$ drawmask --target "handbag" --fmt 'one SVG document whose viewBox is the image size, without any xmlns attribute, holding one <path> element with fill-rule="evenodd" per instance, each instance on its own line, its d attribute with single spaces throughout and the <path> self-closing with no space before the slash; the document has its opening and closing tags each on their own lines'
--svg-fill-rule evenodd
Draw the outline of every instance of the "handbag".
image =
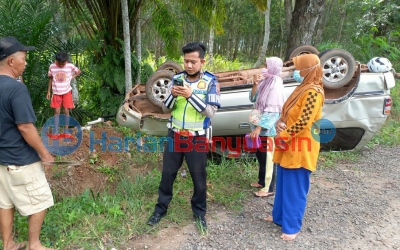
<svg viewBox="0 0 400 250">
<path fill-rule="evenodd" d="M 249 122 L 256 126 L 259 125 L 260 119 L 261 121 L 262 114 L 258 109 L 254 109 L 250 112 L 249 121 Z"/>
</svg>

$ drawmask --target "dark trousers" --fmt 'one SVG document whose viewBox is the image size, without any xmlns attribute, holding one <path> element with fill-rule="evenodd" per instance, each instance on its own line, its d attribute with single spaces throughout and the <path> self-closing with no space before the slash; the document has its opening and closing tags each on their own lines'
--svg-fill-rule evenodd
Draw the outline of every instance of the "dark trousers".
<svg viewBox="0 0 400 250">
<path fill-rule="evenodd" d="M 176 178 L 177 173 L 183 162 L 184 157 L 186 160 L 193 183 L 194 187 L 194 191 L 191 200 L 192 211 L 199 216 L 204 216 L 206 213 L 206 207 L 207 205 L 206 200 L 207 196 L 206 189 L 206 163 L 208 150 L 203 148 L 199 150 L 199 146 L 206 145 L 205 136 L 200 136 L 188 137 L 178 136 L 171 130 L 169 130 L 168 135 L 169 139 L 166 144 L 164 151 L 162 176 L 158 192 L 159 194 L 158 201 L 155 207 L 155 212 L 161 214 L 167 211 L 170 202 L 173 196 L 173 184 Z M 185 140 L 185 142 L 180 143 L 175 139 Z M 192 143 L 187 143 L 188 139 Z M 173 144 L 173 148 L 171 147 L 171 143 Z"/>
</svg>

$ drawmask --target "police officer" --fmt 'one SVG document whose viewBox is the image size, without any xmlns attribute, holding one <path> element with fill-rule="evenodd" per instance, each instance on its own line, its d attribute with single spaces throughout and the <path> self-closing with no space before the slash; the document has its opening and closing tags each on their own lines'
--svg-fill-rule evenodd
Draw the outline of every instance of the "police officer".
<svg viewBox="0 0 400 250">
<path fill-rule="evenodd" d="M 151 225 L 155 225 L 166 215 L 168 207 L 173 195 L 173 186 L 177 173 L 183 162 L 185 157 L 194 186 L 194 192 L 191 200 L 191 204 L 194 217 L 200 227 L 207 229 L 205 217 L 206 211 L 206 164 L 208 147 L 206 147 L 211 123 L 210 120 L 214 115 L 220 106 L 220 89 L 216 77 L 212 74 L 201 69 L 205 62 L 204 60 L 206 48 L 204 44 L 197 42 L 193 42 L 185 45 L 182 49 L 184 57 L 184 67 L 185 71 L 174 75 L 170 89 L 171 93 L 165 101 L 163 108 L 164 112 L 171 112 L 171 116 L 168 133 L 168 139 L 164 151 L 162 176 L 159 188 L 159 197 L 153 213 L 146 224 Z"/>
</svg>

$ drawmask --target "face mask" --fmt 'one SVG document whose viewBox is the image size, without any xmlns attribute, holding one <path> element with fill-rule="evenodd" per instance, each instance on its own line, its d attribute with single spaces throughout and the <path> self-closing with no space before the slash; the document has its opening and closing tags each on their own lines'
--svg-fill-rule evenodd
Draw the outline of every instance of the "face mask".
<svg viewBox="0 0 400 250">
<path fill-rule="evenodd" d="M 262 75 L 267 78 L 268 77 L 272 76 L 270 75 L 267 68 L 263 68 L 262 71 Z"/>
<path fill-rule="evenodd" d="M 193 74 L 191 74 L 187 73 L 188 76 L 192 77 L 196 77 L 200 75 L 200 71 L 197 72 Z"/>
<path fill-rule="evenodd" d="M 295 70 L 293 73 L 293 77 L 295 80 L 296 81 L 300 83 L 304 80 L 304 79 L 305 78 L 300 76 L 300 72 L 299 70 Z"/>
</svg>

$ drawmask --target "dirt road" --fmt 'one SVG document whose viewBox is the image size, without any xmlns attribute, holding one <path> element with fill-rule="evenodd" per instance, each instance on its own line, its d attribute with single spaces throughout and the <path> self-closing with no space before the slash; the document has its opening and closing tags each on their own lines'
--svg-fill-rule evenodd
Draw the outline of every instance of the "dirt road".
<svg viewBox="0 0 400 250">
<path fill-rule="evenodd" d="M 210 233 L 208 237 L 200 237 L 193 223 L 181 229 L 173 225 L 163 229 L 155 235 L 146 235 L 129 242 L 124 249 L 233 249 L 363 249 L 400 249 L 400 146 L 392 147 L 378 146 L 372 150 L 364 151 L 361 159 L 356 162 L 342 162 L 329 169 L 319 169 L 312 176 L 312 184 L 302 230 L 298 237 L 292 242 L 285 242 L 280 239 L 281 232 L 279 226 L 263 221 L 264 217 L 270 214 L 272 201 L 265 198 L 248 198 L 241 213 L 232 213 L 219 206 L 211 206 L 207 215 Z"/>
</svg>

